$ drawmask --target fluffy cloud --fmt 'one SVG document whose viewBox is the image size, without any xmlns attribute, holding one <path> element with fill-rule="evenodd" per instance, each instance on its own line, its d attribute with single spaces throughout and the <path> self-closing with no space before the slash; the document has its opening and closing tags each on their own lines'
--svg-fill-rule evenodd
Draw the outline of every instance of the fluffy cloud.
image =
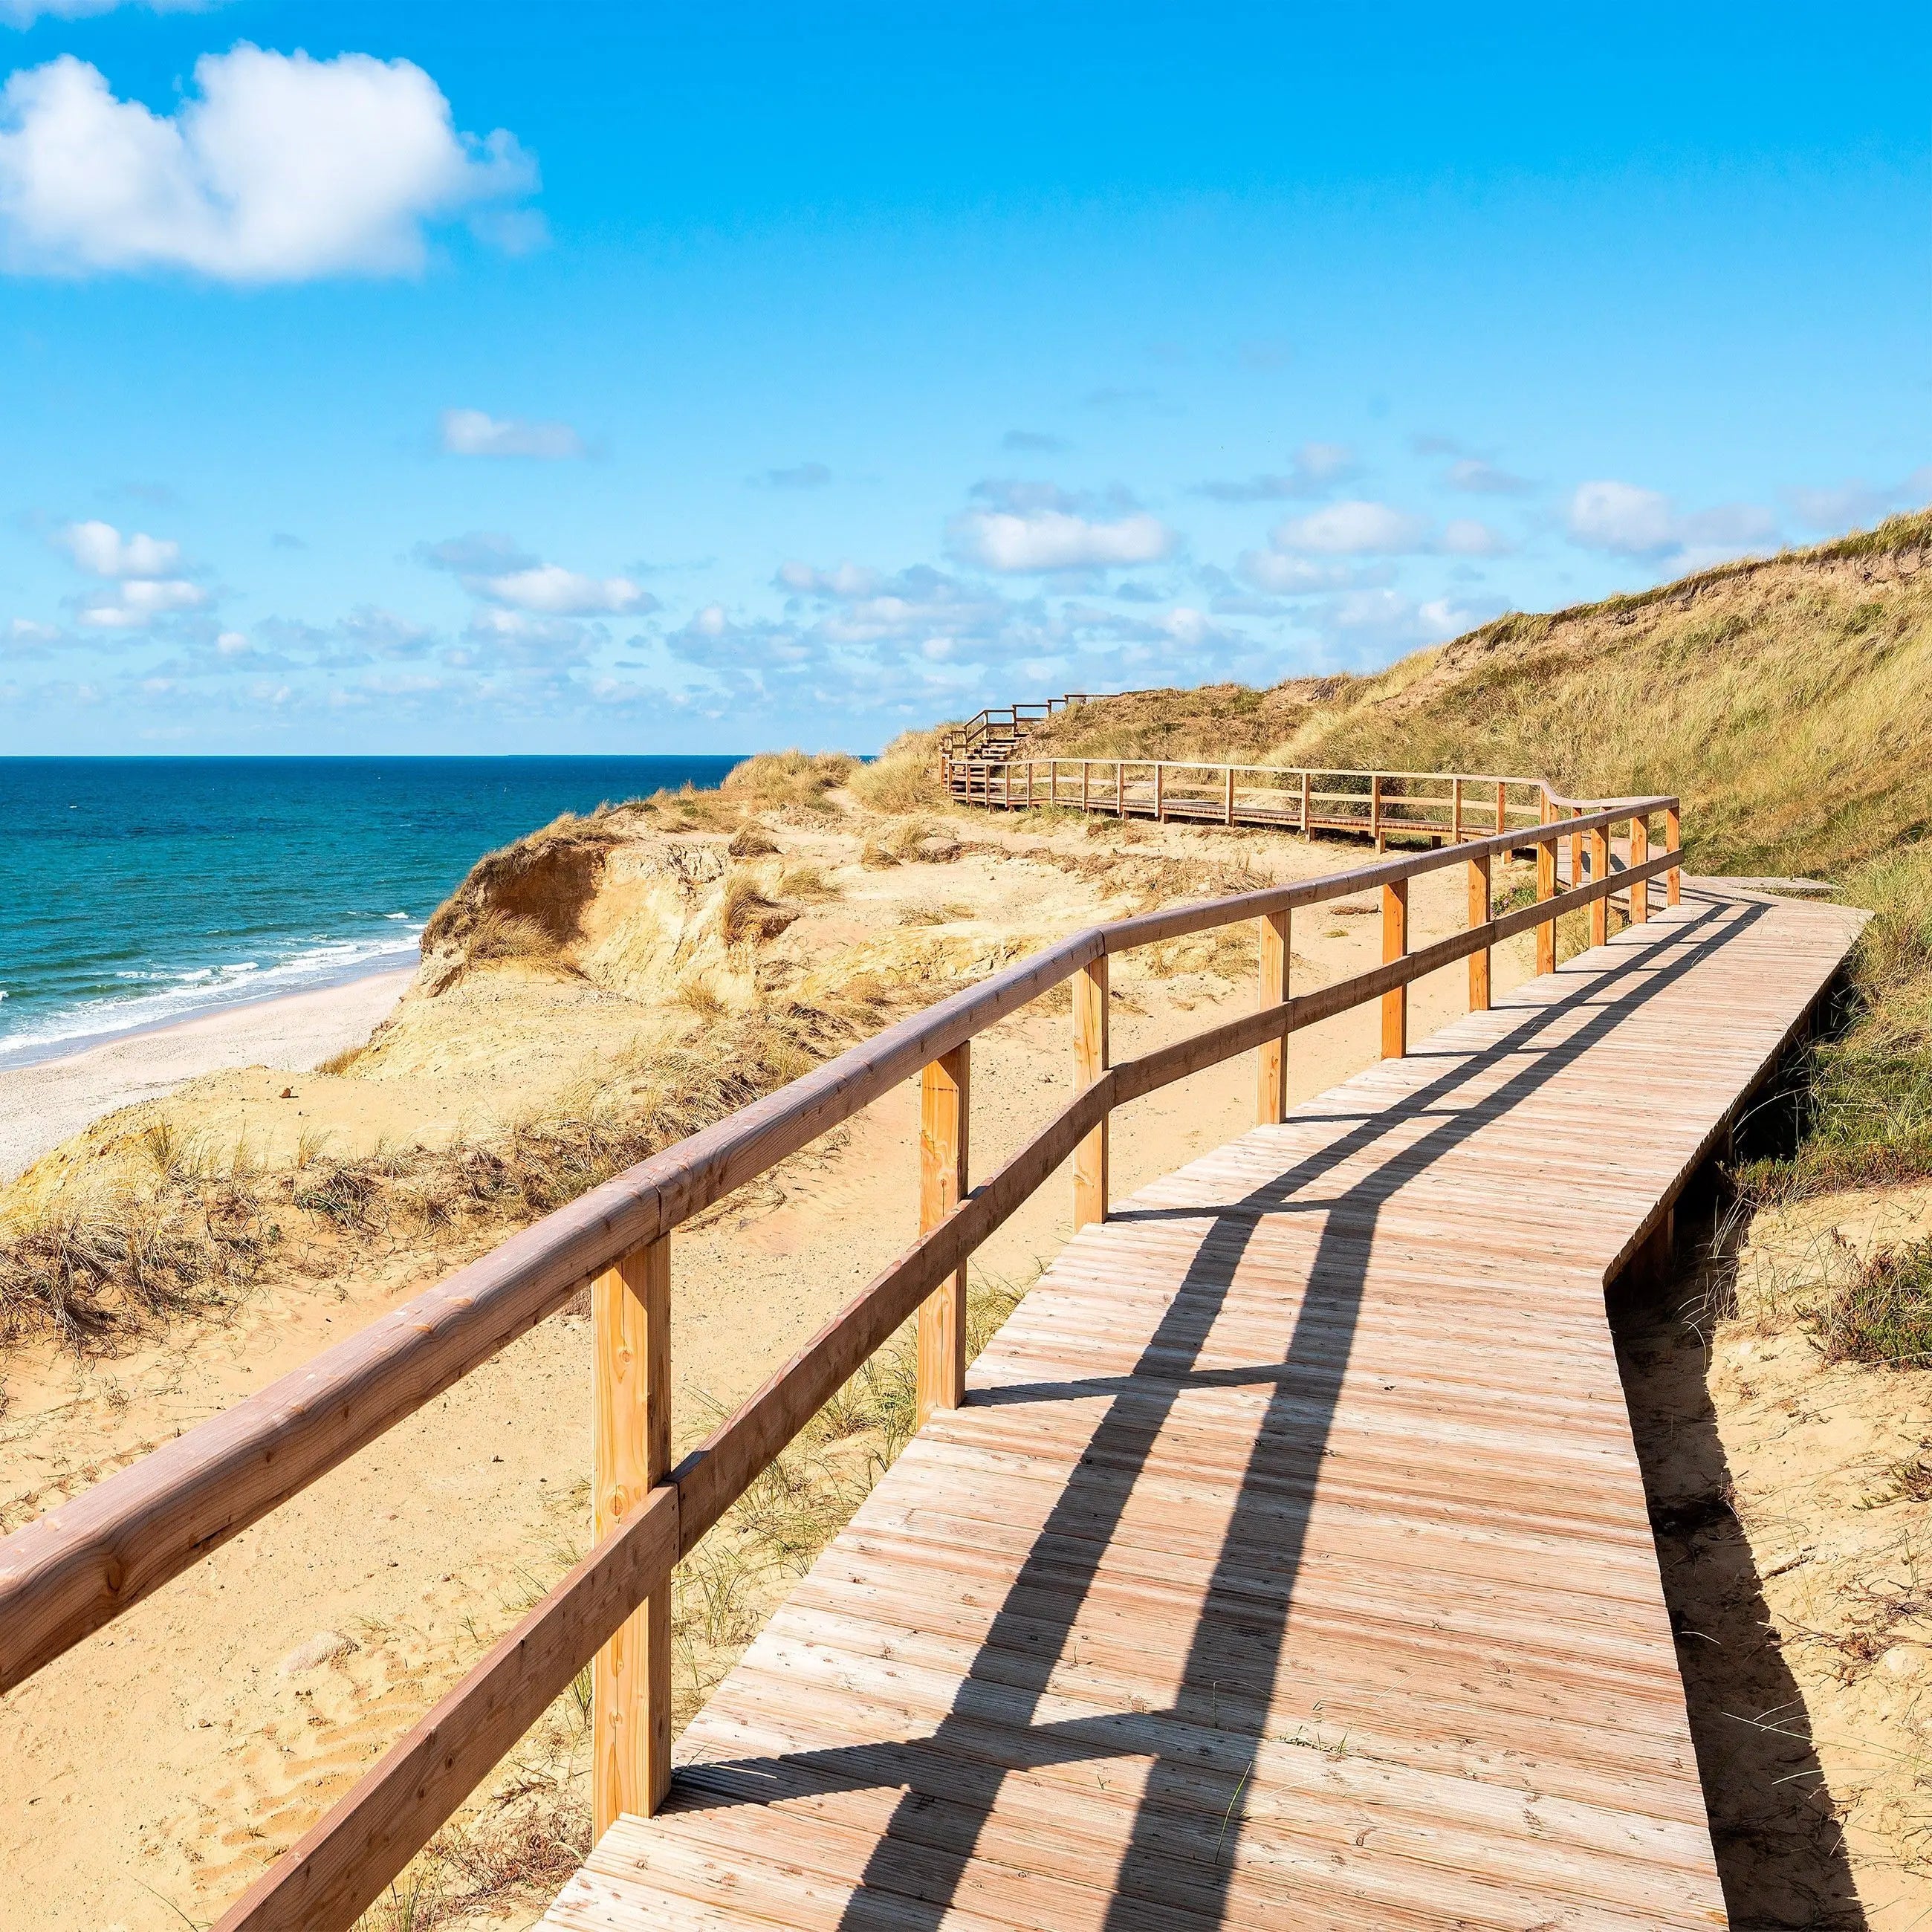
<svg viewBox="0 0 1932 1932">
<path fill-rule="evenodd" d="M 88 628 L 118 629 L 142 628 L 159 616 L 202 609 L 211 602 L 208 592 L 200 585 L 182 579 L 133 579 L 121 583 L 110 596 L 80 608 L 77 621 Z"/>
<path fill-rule="evenodd" d="M 1340 444 L 1311 442 L 1300 446 L 1287 472 L 1260 474 L 1240 480 L 1212 480 L 1193 486 L 1193 493 L 1220 502 L 1240 503 L 1320 496 L 1360 474 L 1361 468 L 1352 448 Z"/>
<path fill-rule="evenodd" d="M 1688 514 L 1680 514 L 1670 499 L 1660 493 L 1614 479 L 1598 479 L 1578 486 L 1569 506 L 1568 523 L 1573 539 L 1586 547 L 1633 558 L 1660 559 L 1670 556 L 1679 564 L 1717 561 L 1748 547 L 1774 540 L 1776 523 L 1768 512 L 1755 505 L 1732 504 Z"/>
<path fill-rule="evenodd" d="M 1932 466 L 1924 466 L 1898 482 L 1874 485 L 1856 478 L 1833 488 L 1793 488 L 1785 493 L 1786 499 L 1800 520 L 1811 529 L 1839 532 L 1874 520 L 1894 510 L 1924 505 L 1932 495 Z"/>
<path fill-rule="evenodd" d="M 1505 554 L 1510 546 L 1498 532 L 1479 520 L 1471 518 L 1452 518 L 1443 526 L 1436 541 L 1436 548 L 1445 554 L 1464 556 L 1493 556 Z"/>
<path fill-rule="evenodd" d="M 1348 499 L 1282 524 L 1272 535 L 1276 548 L 1286 551 L 1336 555 L 1398 554 L 1417 551 L 1425 547 L 1429 529 L 1424 520 L 1381 502 Z"/>
<path fill-rule="evenodd" d="M 116 527 L 100 520 L 70 523 L 57 533 L 55 540 L 82 570 L 100 578 L 159 577 L 176 568 L 179 562 L 179 544 L 136 532 L 124 537 Z"/>
<path fill-rule="evenodd" d="M 1308 558 L 1271 549 L 1243 552 L 1236 566 L 1241 577 L 1258 588 L 1278 596 L 1298 596 L 1341 589 L 1356 580 L 1356 574 L 1348 566 L 1316 563 Z"/>
<path fill-rule="evenodd" d="M 656 599 L 631 579 L 621 576 L 599 580 L 553 564 L 538 564 L 496 575 L 465 578 L 466 587 L 494 602 L 520 610 L 555 616 L 637 614 L 656 608 Z"/>
<path fill-rule="evenodd" d="M 1174 534 L 1157 518 L 1145 512 L 1132 513 L 1110 520 L 1094 519 L 1056 507 L 1028 510 L 986 510 L 968 512 L 954 520 L 950 536 L 954 552 L 963 559 L 1002 573 L 1044 572 L 1144 564 L 1163 560 L 1174 549 Z"/>
<path fill-rule="evenodd" d="M 99 70 L 70 56 L 13 74 L 0 94 L 0 242 L 14 266 L 68 273 L 176 267 L 242 284 L 298 280 L 328 274 L 410 274 L 424 264 L 424 223 L 527 194 L 536 185 L 534 166 L 502 130 L 480 140 L 456 133 L 448 102 L 428 75 L 410 62 L 349 53 L 326 62 L 265 51 L 242 43 L 226 56 L 204 56 L 194 69 L 197 93 L 171 116 L 115 98 Z"/>
<path fill-rule="evenodd" d="M 484 411 L 470 409 L 449 409 L 442 412 L 440 424 L 441 446 L 445 452 L 466 457 L 532 458 L 540 460 L 565 460 L 584 456 L 584 446 L 577 431 L 568 424 L 493 418 Z"/>
</svg>

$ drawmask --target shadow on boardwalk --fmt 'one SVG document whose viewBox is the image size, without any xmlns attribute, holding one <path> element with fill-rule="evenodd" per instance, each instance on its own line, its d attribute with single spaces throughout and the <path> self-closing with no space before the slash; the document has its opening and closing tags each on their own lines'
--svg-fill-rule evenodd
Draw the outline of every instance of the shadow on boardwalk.
<svg viewBox="0 0 1932 1932">
<path fill-rule="evenodd" d="M 1614 970 L 1578 974 L 1574 988 L 1516 1015 L 1488 1048 L 1459 1051 L 1405 1098 L 1358 1120 L 1247 1197 L 1216 1208 L 1123 1211 L 1117 1220 L 1214 1218 L 1130 1377 L 992 1389 L 973 1396 L 976 1406 L 1111 1396 L 1087 1450 L 1033 1544 L 948 1713 L 928 1738 L 740 1761 L 681 1772 L 675 1809 L 868 1786 L 903 1791 L 838 1922 L 850 1932 L 917 1932 L 945 1918 L 1010 1770 L 1114 1757 L 1153 1761 L 1102 1922 L 1111 1928 L 1222 1922 L 1227 1912 L 1249 1773 L 1263 1737 L 1315 1490 L 1350 1357 L 1378 1215 L 1396 1192 L 1566 1070 L 1647 1002 L 1704 963 L 1762 916 L 1761 907 L 1718 901 L 1648 938 L 1624 941 Z M 1184 1661 L 1171 1707 L 1049 1722 L 1039 1711 L 1156 1438 L 1189 1389 L 1243 1384 L 1269 1392 L 1198 1618 L 1172 1638 Z M 1241 1260 L 1265 1216 L 1312 1213 L 1322 1216 L 1318 1249 L 1287 1348 L 1280 1360 L 1202 1372 L 1198 1366 Z M 1390 1136 L 1400 1155 L 1318 1202 L 1310 1192 Z"/>
</svg>

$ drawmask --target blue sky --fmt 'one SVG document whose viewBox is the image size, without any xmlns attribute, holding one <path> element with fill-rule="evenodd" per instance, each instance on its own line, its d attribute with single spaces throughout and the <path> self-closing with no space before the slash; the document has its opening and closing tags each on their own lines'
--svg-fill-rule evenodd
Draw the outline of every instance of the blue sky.
<svg viewBox="0 0 1932 1932">
<path fill-rule="evenodd" d="M 1922 10 L 1778 8 L 904 5 L 132 4 L 0 1 L 0 752 L 730 751 L 787 742 L 873 749 L 903 726 L 1052 692 L 1372 668 L 1508 608 L 1543 608 L 1664 578 L 1702 560 L 1806 540 L 1932 497 L 1932 67 Z"/>
</svg>

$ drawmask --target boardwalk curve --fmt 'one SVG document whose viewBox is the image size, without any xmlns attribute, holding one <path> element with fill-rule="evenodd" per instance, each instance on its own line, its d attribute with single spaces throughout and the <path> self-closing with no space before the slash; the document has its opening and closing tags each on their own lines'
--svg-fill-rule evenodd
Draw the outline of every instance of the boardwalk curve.
<svg viewBox="0 0 1932 1932">
<path fill-rule="evenodd" d="M 1858 926 L 1855 914 L 1717 890 L 1687 885 L 1683 903 L 1145 1190 L 1074 1239 L 974 1368 L 966 1406 L 933 1418 L 689 1727 L 664 1810 L 616 1821 L 544 1922 L 576 1932 L 635 1928 L 1711 1927 L 1726 1921 L 1604 1296 L 1828 986 Z"/>
</svg>

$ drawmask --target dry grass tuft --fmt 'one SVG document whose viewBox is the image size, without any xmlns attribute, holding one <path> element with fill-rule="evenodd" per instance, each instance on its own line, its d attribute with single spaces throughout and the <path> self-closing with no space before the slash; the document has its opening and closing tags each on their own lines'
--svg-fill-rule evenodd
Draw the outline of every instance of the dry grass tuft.
<svg viewBox="0 0 1932 1932">
<path fill-rule="evenodd" d="M 768 808 L 800 807 L 820 812 L 832 809 L 827 793 L 844 784 L 855 769 L 856 760 L 844 754 L 812 754 L 793 750 L 757 754 L 734 768 L 722 782 L 722 801 L 734 806 L 751 803 Z"/>
<path fill-rule="evenodd" d="M 828 878 L 819 865 L 802 862 L 785 868 L 778 877 L 778 890 L 787 898 L 804 903 L 820 903 L 836 900 L 842 896 L 842 890 L 836 880 Z"/>
<path fill-rule="evenodd" d="M 1838 1286 L 1814 1320 L 1826 1361 L 1847 1361 L 1895 1369 L 1922 1369 L 1932 1364 L 1932 1238 L 1880 1250 L 1864 1261 L 1850 1280 Z"/>
<path fill-rule="evenodd" d="M 923 731 L 902 734 L 876 759 L 855 767 L 848 781 L 850 790 L 860 802 L 874 812 L 895 816 L 934 808 L 946 802 L 938 782 L 938 732 Z"/>
<path fill-rule="evenodd" d="M 743 860 L 776 854 L 781 848 L 755 821 L 747 820 L 731 837 L 725 850 L 734 859 Z"/>
<path fill-rule="evenodd" d="M 728 881 L 719 905 L 718 924 L 720 932 L 728 946 L 759 943 L 779 936 L 800 916 L 797 908 L 784 905 L 767 897 L 750 874 L 740 872 Z"/>
</svg>

